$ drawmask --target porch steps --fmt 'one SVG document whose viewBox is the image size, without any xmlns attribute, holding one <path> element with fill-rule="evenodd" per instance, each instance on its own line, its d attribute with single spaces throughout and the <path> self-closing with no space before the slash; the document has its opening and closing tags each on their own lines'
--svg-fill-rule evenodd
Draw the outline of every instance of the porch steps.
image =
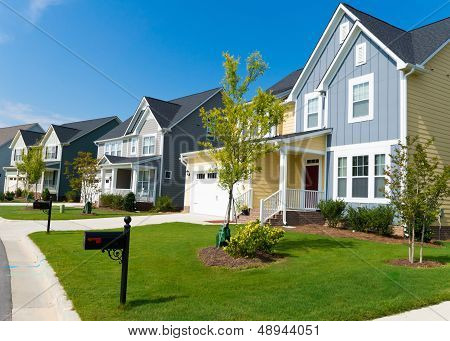
<svg viewBox="0 0 450 341">
<path fill-rule="evenodd" d="M 239 215 L 237 220 L 238 224 L 244 224 L 250 221 L 254 221 L 260 218 L 260 214 L 259 210 L 253 209 L 250 210 L 250 215 L 246 216 L 247 215 Z"/>
<path fill-rule="evenodd" d="M 287 211 L 286 214 L 287 225 L 291 226 L 314 225 L 324 225 L 325 221 L 320 211 Z M 268 223 L 274 226 L 283 226 L 282 212 L 279 212 L 269 219 Z"/>
</svg>

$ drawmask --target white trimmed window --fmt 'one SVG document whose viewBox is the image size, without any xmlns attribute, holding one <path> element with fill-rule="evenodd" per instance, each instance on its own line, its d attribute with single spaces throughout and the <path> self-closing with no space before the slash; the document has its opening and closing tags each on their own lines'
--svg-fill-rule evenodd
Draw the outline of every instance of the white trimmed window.
<svg viewBox="0 0 450 341">
<path fill-rule="evenodd" d="M 366 62 L 366 43 L 359 43 L 361 44 L 357 44 L 355 48 L 355 66 L 359 66 L 365 64 Z"/>
<path fill-rule="evenodd" d="M 384 198 L 385 196 L 385 173 L 384 175 L 385 169 L 385 154 L 376 154 L 374 160 L 374 197 L 377 198 Z"/>
<path fill-rule="evenodd" d="M 304 108 L 304 130 L 306 131 L 310 130 L 319 129 L 321 125 L 322 108 L 322 104 L 321 97 L 318 93 L 309 93 L 305 95 Z"/>
<path fill-rule="evenodd" d="M 143 139 L 143 155 L 151 155 L 155 154 L 156 146 L 156 137 L 153 135 L 149 136 L 144 136 Z"/>
<path fill-rule="evenodd" d="M 107 143 L 107 145 L 106 143 L 104 147 L 105 151 L 105 155 L 111 155 L 111 151 L 112 147 L 110 143 Z"/>
<path fill-rule="evenodd" d="M 368 198 L 368 190 L 369 168 L 369 155 L 362 155 L 358 156 L 352 156 L 352 198 Z"/>
<path fill-rule="evenodd" d="M 339 27 L 339 38 L 340 44 L 342 44 L 347 36 L 350 30 L 350 24 L 347 20 L 346 22 L 341 23 Z"/>
<path fill-rule="evenodd" d="M 348 113 L 348 119 L 349 123 L 353 123 L 365 121 L 373 119 L 374 97 L 374 87 L 373 83 L 374 79 L 374 74 L 372 73 L 360 77 L 354 78 L 349 80 L 349 84 Z"/>
<path fill-rule="evenodd" d="M 122 151 L 123 145 L 122 141 L 116 141 L 114 142 L 110 142 L 105 144 L 105 155 L 120 156 L 122 156 Z"/>
<path fill-rule="evenodd" d="M 130 155 L 136 155 L 137 151 L 138 139 L 135 137 L 130 139 Z"/>
<path fill-rule="evenodd" d="M 339 157 L 338 160 L 338 169 L 337 190 L 337 196 L 341 198 L 345 198 L 347 195 L 347 157 Z"/>
<path fill-rule="evenodd" d="M 58 156 L 58 146 L 47 146 L 45 149 L 45 159 L 48 160 L 56 160 Z"/>
<path fill-rule="evenodd" d="M 170 171 L 165 171 L 165 179 L 171 179 L 172 177 L 172 172 Z"/>
<path fill-rule="evenodd" d="M 21 162 L 23 159 L 24 149 L 23 149 L 17 148 L 19 149 L 14 149 L 14 161 L 19 162 Z"/>
</svg>

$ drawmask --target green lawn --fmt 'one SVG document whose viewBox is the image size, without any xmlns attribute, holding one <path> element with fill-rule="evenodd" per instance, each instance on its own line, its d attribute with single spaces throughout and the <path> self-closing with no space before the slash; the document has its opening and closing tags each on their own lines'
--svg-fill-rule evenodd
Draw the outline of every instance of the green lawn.
<svg viewBox="0 0 450 341">
<path fill-rule="evenodd" d="M 415 269 L 386 265 L 385 260 L 407 257 L 407 246 L 398 244 L 392 245 L 344 238 L 335 240 L 324 236 L 288 232 L 276 251 L 285 255 L 283 261 L 260 268 L 241 270 L 204 267 L 197 258 L 197 250 L 213 243 L 218 226 L 205 226 L 181 223 L 169 223 L 132 229 L 128 292 L 128 301 L 125 308 L 119 308 L 120 265 L 108 258 L 107 254 L 82 249 L 83 232 L 52 232 L 51 236 L 40 232 L 32 234 L 32 238 L 45 254 L 83 320 L 365 320 L 400 312 L 450 299 L 450 265 L 432 269 Z M 446 262 L 450 262 L 450 243 L 446 243 L 443 248 L 425 248 L 425 258 Z"/>
<path fill-rule="evenodd" d="M 92 215 L 88 215 L 82 214 L 82 208 L 66 207 L 65 212 L 61 215 L 59 206 L 54 205 L 52 211 L 52 220 L 61 220 L 86 219 L 116 217 L 121 217 L 129 215 L 133 216 L 140 215 L 151 215 L 151 212 L 131 213 L 126 211 L 106 209 L 107 208 L 94 209 Z M 11 220 L 47 220 L 47 215 L 40 210 L 32 210 L 32 203 L 28 206 L 0 206 L 0 217 Z"/>
</svg>

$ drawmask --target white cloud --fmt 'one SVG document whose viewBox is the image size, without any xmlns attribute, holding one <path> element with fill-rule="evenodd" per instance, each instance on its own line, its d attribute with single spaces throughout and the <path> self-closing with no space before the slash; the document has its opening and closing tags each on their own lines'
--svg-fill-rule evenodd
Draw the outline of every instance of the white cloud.
<svg viewBox="0 0 450 341">
<path fill-rule="evenodd" d="M 36 22 L 41 16 L 46 9 L 50 6 L 52 6 L 60 4 L 63 0 L 29 0 L 28 8 L 27 11 L 29 19 L 33 22 Z"/>
<path fill-rule="evenodd" d="M 0 117 L 3 122 L 2 126 L 6 126 L 30 123 L 38 123 L 45 129 L 51 124 L 60 124 L 78 120 L 69 117 L 46 111 L 34 108 L 30 105 L 25 103 L 6 101 L 0 101 Z"/>
</svg>

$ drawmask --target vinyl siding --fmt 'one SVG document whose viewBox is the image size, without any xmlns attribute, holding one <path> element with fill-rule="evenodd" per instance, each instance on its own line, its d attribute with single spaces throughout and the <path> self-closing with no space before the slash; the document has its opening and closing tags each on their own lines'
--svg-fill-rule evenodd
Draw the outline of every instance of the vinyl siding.
<svg viewBox="0 0 450 341">
<path fill-rule="evenodd" d="M 288 134 L 295 133 L 295 105 L 292 101 L 291 103 L 287 103 L 285 109 L 285 114 L 283 123 L 278 127 L 278 135 L 284 135 Z"/>
<path fill-rule="evenodd" d="M 143 137 L 147 135 L 156 134 L 156 146 L 155 153 L 156 155 L 160 155 L 161 138 L 161 132 L 159 128 L 159 125 L 155 118 L 151 115 L 147 118 L 147 119 L 142 126 L 142 127 L 139 132 L 138 147 L 138 156 L 142 156 L 143 141 Z"/>
<path fill-rule="evenodd" d="M 430 151 L 430 156 L 436 156 L 442 165 L 450 165 L 450 44 L 444 48 L 433 57 L 425 66 L 428 72 L 423 74 L 415 73 L 408 77 L 407 84 L 408 91 L 407 106 L 407 134 L 410 136 L 419 136 L 423 141 L 432 137 L 435 139 Z M 450 198 L 446 199 L 443 207 L 445 211 L 444 216 L 443 225 L 450 226 Z"/>
</svg>

